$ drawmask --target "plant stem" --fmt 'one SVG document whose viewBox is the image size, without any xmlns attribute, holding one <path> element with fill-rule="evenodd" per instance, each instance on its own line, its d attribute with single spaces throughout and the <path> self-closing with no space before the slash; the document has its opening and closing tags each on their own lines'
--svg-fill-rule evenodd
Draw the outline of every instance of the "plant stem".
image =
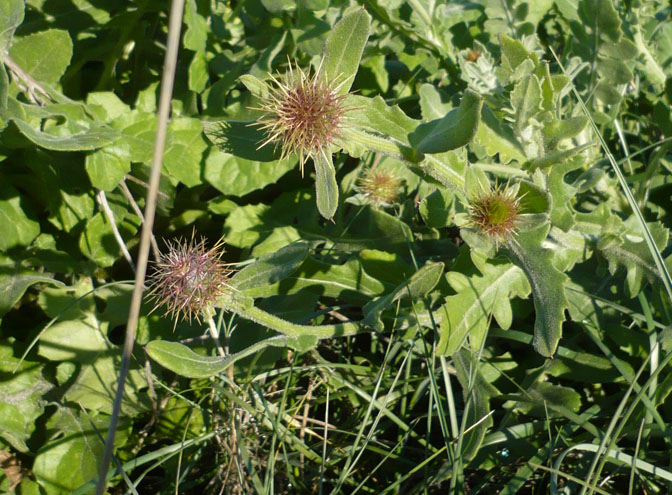
<svg viewBox="0 0 672 495">
<path fill-rule="evenodd" d="M 373 135 L 359 129 L 349 128 L 345 128 L 341 130 L 342 139 L 351 140 L 364 146 L 372 152 L 379 152 L 396 158 L 413 162 L 412 158 L 416 155 L 415 151 L 411 148 L 395 142 L 393 140 Z"/>
<path fill-rule="evenodd" d="M 217 328 L 214 321 L 212 317 L 208 317 L 208 328 L 211 336 L 215 344 L 217 350 L 221 357 L 225 357 L 227 354 L 222 347 L 220 342 L 218 333 Z"/>
<path fill-rule="evenodd" d="M 294 324 L 258 308 L 252 305 L 247 305 L 234 299 L 229 299 L 225 300 L 220 300 L 220 305 L 225 309 L 235 313 L 242 317 L 291 337 L 312 336 L 321 339 L 353 335 L 364 332 L 366 327 L 359 322 L 349 322 L 315 326 Z"/>
</svg>

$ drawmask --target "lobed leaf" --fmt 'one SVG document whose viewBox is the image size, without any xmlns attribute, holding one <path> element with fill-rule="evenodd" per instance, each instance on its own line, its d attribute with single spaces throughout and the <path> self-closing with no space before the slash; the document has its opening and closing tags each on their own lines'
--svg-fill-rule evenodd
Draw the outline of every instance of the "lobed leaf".
<svg viewBox="0 0 672 495">
<path fill-rule="evenodd" d="M 564 311 L 568 308 L 568 302 L 565 293 L 565 284 L 569 277 L 553 267 L 553 252 L 540 246 L 545 237 L 551 224 L 547 224 L 533 231 L 529 232 L 522 232 L 512 241 L 507 244 L 506 253 L 514 263 L 523 270 L 529 281 L 532 291 L 536 316 L 534 328 L 534 348 L 543 356 L 550 357 L 554 354 L 562 334 L 562 324 L 565 319 Z"/>
</svg>

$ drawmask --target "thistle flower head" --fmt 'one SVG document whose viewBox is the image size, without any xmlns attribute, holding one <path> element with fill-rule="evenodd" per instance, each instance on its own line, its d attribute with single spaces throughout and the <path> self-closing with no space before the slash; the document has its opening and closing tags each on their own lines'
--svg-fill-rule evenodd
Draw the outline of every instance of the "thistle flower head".
<svg viewBox="0 0 672 495">
<path fill-rule="evenodd" d="M 161 306 L 166 305 L 166 313 L 177 321 L 178 317 L 191 322 L 193 317 L 199 322 L 201 316 L 208 318 L 213 312 L 213 304 L 229 288 L 227 281 L 231 272 L 226 264 L 221 261 L 224 250 L 221 238 L 211 249 L 206 249 L 204 237 L 197 243 L 192 235 L 191 241 L 166 242 L 167 249 L 154 264 L 154 270 L 150 277 L 149 298 L 155 302 L 154 310 Z"/>
<path fill-rule="evenodd" d="M 517 196 L 517 188 L 501 187 L 497 187 L 482 193 L 470 201 L 468 214 L 470 225 L 478 231 L 493 240 L 496 246 L 516 235 L 519 222 L 521 209 L 520 200 Z"/>
<path fill-rule="evenodd" d="M 303 166 L 309 157 L 313 157 L 320 153 L 326 153 L 329 146 L 333 144 L 348 108 L 344 103 L 347 94 L 340 94 L 339 90 L 342 84 L 328 81 L 319 69 L 311 76 L 296 65 L 293 69 L 290 62 L 289 71 L 281 78 L 271 77 L 273 84 L 267 96 L 262 102 L 260 108 L 265 114 L 257 124 L 267 132 L 268 138 L 259 147 L 272 143 L 281 147 L 281 158 L 283 159 L 294 153 L 298 155 L 302 173 Z"/>
<path fill-rule="evenodd" d="M 401 180 L 390 173 L 385 171 L 378 171 L 374 169 L 367 169 L 365 173 L 359 178 L 357 185 L 357 190 L 376 206 L 388 206 L 396 202 L 399 197 L 399 192 L 401 185 Z"/>
</svg>

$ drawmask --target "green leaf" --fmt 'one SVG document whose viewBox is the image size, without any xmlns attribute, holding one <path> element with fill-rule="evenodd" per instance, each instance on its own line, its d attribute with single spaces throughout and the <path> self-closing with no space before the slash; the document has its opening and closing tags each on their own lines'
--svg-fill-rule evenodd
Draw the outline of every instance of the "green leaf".
<svg viewBox="0 0 672 495">
<path fill-rule="evenodd" d="M 100 441 L 99 434 L 107 431 L 109 424 L 109 416 L 104 414 L 87 413 L 60 406 L 46 424 L 49 441 L 42 445 L 35 458 L 32 470 L 42 488 L 50 494 L 72 493 L 76 488 L 97 477 L 104 450 L 104 443 Z M 119 447 L 127 441 L 128 437 L 125 431 L 126 422 L 122 416 L 115 438 L 115 446 Z"/>
<path fill-rule="evenodd" d="M 435 263 L 430 262 L 418 270 L 408 279 L 402 282 L 390 293 L 378 299 L 371 301 L 364 306 L 363 311 L 365 318 L 365 323 L 375 328 L 382 330 L 382 324 L 379 319 L 382 312 L 396 301 L 403 298 L 409 298 L 415 301 L 423 299 L 438 283 L 445 267 L 444 263 L 439 262 Z"/>
<path fill-rule="evenodd" d="M 239 77 L 239 81 L 244 85 L 252 95 L 260 99 L 263 99 L 267 97 L 269 93 L 269 87 L 267 83 L 256 76 L 251 74 L 245 74 Z M 215 123 L 206 126 L 206 134 L 208 134 L 208 127 L 215 125 L 217 124 Z M 211 140 L 217 144 L 215 140 L 211 138 Z M 208 135 L 209 139 L 211 137 Z"/>
<path fill-rule="evenodd" d="M 495 115 L 488 106 L 483 106 L 481 114 L 481 118 L 477 132 L 474 138 L 475 142 L 484 147 L 488 156 L 493 156 L 499 153 L 499 158 L 502 163 L 506 163 L 512 160 L 522 163 L 526 162 L 526 157 L 523 148 L 516 138 L 511 127 L 499 121 Z"/>
<path fill-rule="evenodd" d="M 121 250 L 115 238 L 112 228 L 104 214 L 99 212 L 92 217 L 86 224 L 85 228 L 80 237 L 79 242 L 79 247 L 83 254 L 95 262 L 100 266 L 104 267 L 111 266 L 121 255 Z M 126 220 L 117 222 L 121 237 L 125 239 L 130 238 L 137 228 L 137 225 Z"/>
<path fill-rule="evenodd" d="M 559 142 L 566 139 L 570 139 L 576 136 L 584 130 L 589 121 L 587 117 L 583 116 L 578 116 L 567 119 L 552 121 L 545 124 L 542 130 L 546 152 L 555 151 Z"/>
<path fill-rule="evenodd" d="M 448 272 L 446 278 L 457 294 L 447 297 L 445 303 L 439 311 L 442 317 L 439 342 L 436 352 L 446 355 L 451 355 L 458 351 L 468 335 L 471 349 L 478 352 L 485 338 L 491 314 L 495 317 L 500 327 L 506 329 L 510 327 L 512 320 L 512 311 L 510 301 L 513 297 L 526 297 L 530 291 L 530 287 L 522 271 L 517 267 L 508 263 L 494 264 L 490 262 L 480 262 L 478 267 L 481 273 L 469 277 L 458 271 Z M 472 256 L 481 256 L 474 253 Z"/>
<path fill-rule="evenodd" d="M 42 357 L 54 361 L 66 361 L 78 363 L 77 371 L 65 393 L 65 399 L 80 403 L 89 410 L 98 410 L 111 414 L 120 364 L 121 350 L 110 343 L 106 336 L 110 326 L 109 322 L 102 322 L 90 311 L 86 310 L 79 314 L 69 312 L 75 319 L 63 319 L 50 327 L 41 335 L 38 353 Z M 126 382 L 122 409 L 125 415 L 136 414 L 150 407 L 148 403 L 141 402 L 139 397 L 145 400 L 147 396 L 140 396 L 139 391 L 147 383 L 139 369 L 131 369 Z M 61 294 L 66 294 L 65 303 L 72 303 L 72 297 L 67 297 L 67 290 L 60 290 Z"/>
<path fill-rule="evenodd" d="M 537 115 L 542 109 L 541 103 L 542 103 L 541 87 L 539 79 L 535 75 L 531 75 L 517 83 L 511 93 L 511 104 L 514 111 L 515 127 L 519 137 L 528 125 L 531 118 Z"/>
<path fill-rule="evenodd" d="M 338 185 L 336 181 L 335 170 L 333 163 L 331 154 L 318 153 L 317 156 L 313 157 L 313 162 L 315 167 L 316 179 L 315 185 L 316 189 L 316 201 L 318 209 L 321 215 L 328 220 L 332 220 L 338 206 L 338 197 L 339 199 Z"/>
<path fill-rule="evenodd" d="M 597 71 L 600 76 L 615 84 L 626 84 L 630 82 L 634 76 L 632 71 L 625 62 L 619 59 L 609 58 L 599 59 L 597 66 Z"/>
<path fill-rule="evenodd" d="M 244 291 L 255 288 L 270 285 L 284 279 L 296 271 L 300 264 L 304 261 L 308 254 L 308 245 L 303 242 L 296 242 L 277 251 L 271 254 L 263 256 L 237 273 L 230 281 L 231 285 L 240 291 Z"/>
<path fill-rule="evenodd" d="M 454 224 L 453 220 L 454 210 L 454 195 L 450 192 L 442 188 L 438 188 L 421 201 L 419 208 L 420 213 L 424 221 L 429 227 L 436 228 L 440 228 L 447 227 Z"/>
<path fill-rule="evenodd" d="M 452 110 L 452 105 L 448 102 L 443 103 L 442 99 L 447 99 L 445 93 L 430 84 L 425 83 L 421 85 L 418 91 L 420 102 L 421 112 L 424 120 L 429 121 L 443 118 L 448 112 Z"/>
<path fill-rule="evenodd" d="M 409 142 L 420 153 L 440 153 L 452 150 L 465 145 L 472 139 L 477 130 L 480 119 L 480 113 L 483 101 L 482 97 L 468 89 L 464 94 L 460 106 L 452 110 L 442 118 L 431 122 L 421 124 L 409 136 Z"/>
<path fill-rule="evenodd" d="M 14 356 L 12 347 L 0 344 L 0 372 L 4 378 L 0 382 L 0 438 L 11 445 L 15 449 L 26 454 L 30 450 L 25 443 L 36 429 L 36 420 L 43 414 L 46 403 L 42 398 L 53 386 L 42 375 L 43 366 L 29 361 L 23 361 L 19 366 L 20 360 Z"/>
<path fill-rule="evenodd" d="M 309 256 L 294 274 L 290 275 L 276 285 L 247 290 L 246 294 L 252 297 L 265 297 L 278 294 L 278 285 L 282 286 L 284 294 L 296 293 L 302 290 L 322 296 L 327 297 L 339 298 L 355 304 L 366 304 L 373 297 L 381 295 L 385 292 L 385 285 L 365 272 L 362 267 L 360 260 L 355 257 L 348 259 L 344 264 L 332 264 L 316 260 Z"/>
<path fill-rule="evenodd" d="M 112 191 L 131 170 L 130 155 L 128 148 L 125 142 L 120 140 L 116 143 L 88 154 L 85 160 L 85 167 L 92 185 L 96 188 L 106 191 Z"/>
<path fill-rule="evenodd" d="M 115 93 L 111 92 L 93 92 L 88 94 L 86 100 L 87 106 L 90 112 L 96 116 L 100 121 L 108 123 L 125 114 L 130 113 L 130 109 Z"/>
<path fill-rule="evenodd" d="M 513 262 L 524 271 L 532 288 L 536 316 L 534 330 L 534 348 L 543 356 L 550 357 L 554 354 L 562 334 L 562 324 L 565 319 L 564 311 L 568 308 L 568 302 L 565 293 L 565 284 L 568 279 L 566 275 L 555 268 L 552 261 L 553 251 L 540 246 L 545 239 L 551 224 L 547 224 L 537 229 L 529 232 L 520 232 L 515 240 L 507 244 L 506 252 Z"/>
<path fill-rule="evenodd" d="M 181 376 L 193 378 L 204 378 L 213 376 L 226 370 L 231 363 L 231 359 L 227 357 L 204 356 L 196 353 L 188 347 L 179 343 L 167 341 L 151 341 L 145 347 L 147 354 L 154 360 L 162 366 L 172 371 Z"/>
<path fill-rule="evenodd" d="M 346 94 L 349 90 L 356 75 L 364 48 L 368 39 L 371 16 L 361 7 L 346 15 L 334 25 L 329 36 L 326 41 L 323 50 L 323 56 L 321 68 L 329 81 L 336 81 L 341 85 L 338 91 L 342 94 Z"/>
<path fill-rule="evenodd" d="M 24 0 L 6 0 L 0 3 L 0 53 L 5 53 L 7 48 L 9 45 L 15 30 L 24 20 Z"/>
<path fill-rule="evenodd" d="M 168 174 L 189 187 L 193 187 L 202 183 L 201 177 L 202 173 L 201 166 L 202 156 L 208 145 L 203 138 L 202 127 L 198 119 L 185 117 L 172 120 L 168 133 L 163 165 Z"/>
<path fill-rule="evenodd" d="M 596 30 L 599 37 L 605 40 L 609 40 L 615 42 L 619 41 L 622 34 L 621 29 L 621 23 L 618 14 L 610 0 L 580 0 L 578 12 L 582 22 L 587 26 Z"/>
<path fill-rule="evenodd" d="M 188 74 L 188 85 L 190 90 L 197 93 L 204 91 L 209 81 L 209 74 L 205 51 L 196 51 L 189 65 Z"/>
<path fill-rule="evenodd" d="M 119 133 L 115 130 L 103 125 L 91 125 L 88 129 L 84 129 L 79 132 L 63 135 L 58 135 L 49 133 L 36 129 L 23 120 L 15 117 L 9 118 L 27 138 L 34 143 L 46 149 L 57 151 L 75 151 L 94 150 L 115 142 L 119 138 Z M 59 113 L 54 113 L 53 117 L 58 117 Z"/>
<path fill-rule="evenodd" d="M 205 180 L 225 195 L 230 196 L 243 196 L 253 191 L 261 189 L 270 184 L 274 184 L 288 172 L 296 167 L 297 159 L 293 156 L 281 161 L 264 162 L 249 160 L 213 149 L 206 160 L 204 175 Z"/>
<path fill-rule="evenodd" d="M 131 162 L 140 162 L 151 163 L 153 156 L 154 143 L 157 129 L 157 120 L 156 115 L 142 112 L 136 110 L 124 113 L 114 120 L 112 127 L 120 131 L 124 141 L 129 147 Z"/>
<path fill-rule="evenodd" d="M 56 85 L 69 66 L 73 51 L 73 44 L 67 31 L 53 29 L 36 33 L 20 38 L 16 38 L 9 51 L 10 56 L 16 64 L 33 77 L 36 81 Z"/>
<path fill-rule="evenodd" d="M 386 137 L 391 138 L 402 144 L 409 145 L 408 135 L 414 131 L 420 122 L 409 117 L 397 106 L 388 106 L 383 99 L 379 96 L 372 98 L 368 98 L 356 95 L 350 95 L 346 102 L 348 106 L 352 106 L 354 109 L 348 112 L 348 122 L 352 125 L 360 128 L 375 135 L 382 135 Z"/>
<path fill-rule="evenodd" d="M 464 402 L 470 405 L 466 413 L 464 426 L 467 431 L 462 440 L 462 451 L 458 454 L 466 459 L 473 458 L 482 444 L 485 434 L 492 425 L 492 416 L 489 402 L 491 395 L 498 395 L 496 390 L 484 378 L 482 372 L 482 363 L 478 361 L 475 355 L 466 350 L 453 354 L 453 362 L 458 380 L 462 388 Z"/>
<path fill-rule="evenodd" d="M 511 82 L 519 81 L 528 77 L 539 65 L 539 61 L 538 57 L 534 52 L 530 52 L 521 41 L 513 39 L 503 33 L 499 33 L 499 39 L 502 55 L 501 66 L 499 70 L 505 78 Z"/>
<path fill-rule="evenodd" d="M 267 138 L 267 134 L 252 122 L 224 121 L 205 124 L 204 130 L 206 135 L 211 142 L 218 146 L 221 151 L 247 160 L 265 162 L 274 161 L 280 159 L 280 150 L 276 150 L 275 146 L 271 144 L 267 144 L 261 148 L 260 146 Z"/>
<path fill-rule="evenodd" d="M 40 232 L 40 224 L 25 214 L 31 211 L 27 204 L 27 202 L 16 189 L 11 186 L 1 175 L 0 177 L 0 221 L 2 225 L 2 235 L 0 235 L 0 251 L 4 251 L 17 246 L 28 246 Z"/>
<path fill-rule="evenodd" d="M 27 289 L 31 286 L 40 283 L 44 283 L 56 285 L 63 285 L 63 283 L 54 279 L 50 276 L 33 271 L 23 270 L 12 271 L 3 269 L 0 269 L 0 319 L 18 303 Z"/>
<path fill-rule="evenodd" d="M 207 37 L 208 29 L 207 20 L 198 13 L 197 5 L 195 0 L 187 0 L 184 9 L 184 22 L 187 27 L 184 34 L 184 47 L 190 50 L 198 52 L 204 52 L 207 42 Z"/>
<path fill-rule="evenodd" d="M 571 388 L 546 382 L 535 382 L 527 391 L 518 398 L 516 410 L 524 414 L 544 418 L 562 417 L 561 413 L 556 411 L 556 409 L 564 409 L 573 412 L 578 412 L 581 407 L 581 397 L 578 392 Z"/>
<path fill-rule="evenodd" d="M 612 275 L 616 274 L 621 267 L 626 268 L 626 292 L 630 298 L 636 297 L 641 290 L 644 280 L 651 282 L 661 279 L 639 226 L 633 216 L 626 221 L 622 233 L 610 233 L 606 227 L 597 244 L 597 248 L 607 260 L 609 265 L 609 270 Z M 662 251 L 668 243 L 669 231 L 658 222 L 651 222 L 646 224 L 658 249 Z"/>
</svg>

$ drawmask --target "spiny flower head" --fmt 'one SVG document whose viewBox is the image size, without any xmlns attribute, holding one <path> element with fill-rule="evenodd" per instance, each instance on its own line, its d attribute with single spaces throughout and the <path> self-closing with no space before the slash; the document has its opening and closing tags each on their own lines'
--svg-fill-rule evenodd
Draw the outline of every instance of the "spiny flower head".
<svg viewBox="0 0 672 495">
<path fill-rule="evenodd" d="M 290 62 L 288 73 L 280 78 L 271 77 L 274 84 L 270 89 L 268 95 L 263 99 L 260 108 L 265 114 L 257 124 L 268 133 L 268 137 L 259 147 L 272 143 L 281 147 L 281 160 L 293 153 L 298 154 L 302 173 L 305 162 L 319 153 L 326 154 L 329 146 L 333 144 L 348 108 L 344 103 L 347 94 L 339 93 L 342 83 L 329 82 L 319 69 L 311 76 L 296 65 L 293 69 Z"/>
<path fill-rule="evenodd" d="M 193 235 L 190 242 L 179 240 L 172 242 L 166 241 L 167 249 L 154 264 L 154 271 L 150 277 L 149 298 L 157 303 L 152 311 L 165 304 L 167 314 L 174 318 L 176 323 L 179 316 L 190 322 L 194 317 L 199 322 L 201 316 L 208 317 L 212 315 L 214 302 L 229 289 L 227 281 L 231 272 L 221 258 L 224 252 L 222 238 L 210 249 L 206 249 L 204 237 L 197 243 Z"/>
<path fill-rule="evenodd" d="M 469 222 L 471 226 L 494 241 L 496 246 L 516 235 L 520 217 L 521 206 L 516 187 L 497 187 L 482 193 L 470 201 L 469 208 Z"/>
<path fill-rule="evenodd" d="M 373 204 L 379 206 L 388 206 L 394 203 L 398 200 L 401 184 L 401 180 L 390 173 L 386 171 L 378 171 L 374 169 L 367 169 L 365 173 L 358 179 L 357 190 L 369 200 Z"/>
</svg>

